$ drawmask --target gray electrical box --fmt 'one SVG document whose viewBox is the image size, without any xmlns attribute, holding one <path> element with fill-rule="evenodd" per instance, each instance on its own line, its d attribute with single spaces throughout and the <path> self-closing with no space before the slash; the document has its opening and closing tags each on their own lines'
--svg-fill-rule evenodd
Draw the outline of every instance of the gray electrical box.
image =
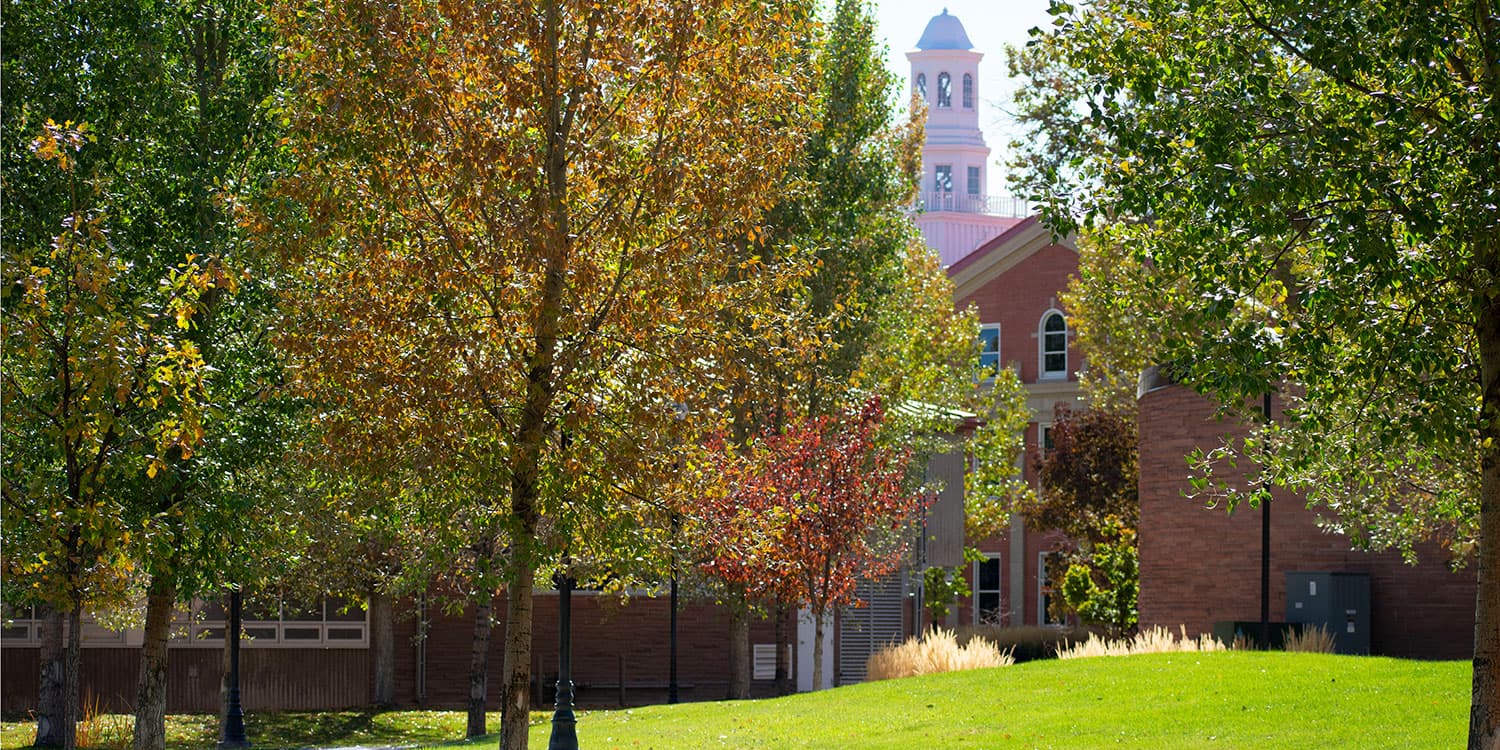
<svg viewBox="0 0 1500 750">
<path fill-rule="evenodd" d="M 1286 577 L 1287 622 L 1320 626 L 1333 635 L 1336 653 L 1365 655 L 1370 653 L 1370 588 L 1368 575 L 1363 573 L 1319 572 L 1287 572 Z"/>
</svg>

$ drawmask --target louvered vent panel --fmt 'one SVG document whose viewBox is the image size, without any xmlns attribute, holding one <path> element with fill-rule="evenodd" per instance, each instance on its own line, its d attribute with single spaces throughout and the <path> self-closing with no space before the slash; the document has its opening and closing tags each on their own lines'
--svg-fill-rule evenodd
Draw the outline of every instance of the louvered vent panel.
<svg viewBox="0 0 1500 750">
<path fill-rule="evenodd" d="M 877 580 L 861 579 L 856 586 L 856 597 L 867 606 L 846 608 L 841 615 L 839 633 L 840 685 L 848 685 L 864 681 L 867 676 L 867 660 L 875 651 L 893 643 L 899 643 L 903 637 L 904 578 L 899 572 L 889 577 Z"/>
</svg>

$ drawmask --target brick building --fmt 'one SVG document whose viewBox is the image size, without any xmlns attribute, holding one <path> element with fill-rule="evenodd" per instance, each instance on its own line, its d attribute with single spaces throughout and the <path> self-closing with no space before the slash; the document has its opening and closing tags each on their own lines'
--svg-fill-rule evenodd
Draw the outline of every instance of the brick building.
<svg viewBox="0 0 1500 750">
<path fill-rule="evenodd" d="M 1197 447 L 1207 451 L 1221 444 L 1221 435 L 1244 435 L 1245 427 L 1215 419 L 1213 404 L 1185 387 L 1157 383 L 1139 398 L 1140 494 L 1140 625 L 1186 626 L 1189 635 L 1211 632 L 1216 621 L 1259 621 L 1260 596 L 1261 510 L 1243 506 L 1231 514 L 1222 508 L 1212 509 L 1182 494 L 1187 487 L 1184 457 Z M 1419 564 L 1407 565 L 1396 552 L 1372 553 L 1352 550 L 1346 537 L 1319 528 L 1316 513 L 1300 498 L 1277 492 L 1270 504 L 1270 620 L 1293 621 L 1297 616 L 1288 610 L 1287 573 L 1314 571 L 1363 574 L 1369 578 L 1369 652 L 1389 656 L 1454 659 L 1472 656 L 1476 582 L 1475 569 L 1449 570 L 1446 552 L 1432 545 L 1418 549 Z M 1244 475 L 1225 468 L 1224 479 L 1231 481 Z"/>
<path fill-rule="evenodd" d="M 365 612 L 356 608 L 351 614 L 274 620 L 252 613 L 240 655 L 243 702 L 246 711 L 333 709 L 368 705 L 372 699 L 374 657 Z M 580 706 L 636 705 L 665 702 L 668 682 L 668 609 L 666 597 L 636 596 L 623 606 L 618 598 L 575 591 L 572 602 L 573 664 Z M 406 599 L 396 607 L 395 633 L 396 705 L 460 710 L 466 705 L 473 610 L 449 614 L 435 602 L 421 611 L 421 603 Z M 217 711 L 223 667 L 223 619 L 212 604 L 203 620 L 182 619 L 170 649 L 168 711 L 210 713 Z M 679 685 L 683 700 L 717 700 L 728 696 L 728 617 L 720 607 L 689 602 L 679 614 Z M 139 629 L 114 632 L 85 623 L 81 665 L 83 689 L 112 711 L 128 711 L 133 705 L 140 660 Z M 38 669 L 34 622 L 23 617 L 13 618 L 4 645 L 0 687 L 5 712 L 22 712 L 35 706 Z M 551 703 L 558 663 L 557 595 L 539 590 L 534 607 L 533 696 L 538 706 Z M 752 685 L 753 696 L 773 695 L 774 662 L 768 662 L 774 627 L 769 620 L 751 622 L 751 641 L 761 653 Z M 489 703 L 500 706 L 505 617 L 503 600 L 498 602 L 490 644 Z M 348 630 L 344 637 L 326 638 L 329 630 Z M 427 623 L 425 639 L 417 635 L 424 615 Z"/>
</svg>

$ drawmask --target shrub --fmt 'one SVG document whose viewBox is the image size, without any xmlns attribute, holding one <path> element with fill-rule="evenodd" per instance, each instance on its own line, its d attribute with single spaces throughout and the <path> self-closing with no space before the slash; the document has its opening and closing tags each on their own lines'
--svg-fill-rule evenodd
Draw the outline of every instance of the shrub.
<svg viewBox="0 0 1500 750">
<path fill-rule="evenodd" d="M 1040 659 L 1055 658 L 1059 650 L 1085 640 L 1096 631 L 1082 626 L 1042 626 L 1002 627 L 990 625 L 961 626 L 957 632 L 957 640 L 962 645 L 975 638 L 980 638 L 995 644 L 1000 650 L 1008 652 L 1017 664 Z"/>
<path fill-rule="evenodd" d="M 1167 628 L 1156 626 L 1132 637 L 1117 639 L 1108 639 L 1093 635 L 1086 641 L 1058 651 L 1059 659 L 1082 658 L 1100 656 L 1116 656 L 1154 653 L 1222 651 L 1226 648 L 1209 634 L 1201 635 L 1195 639 L 1186 636 L 1185 627 L 1180 627 L 1180 637 Z"/>
<path fill-rule="evenodd" d="M 1007 666 L 1013 663 L 1011 656 L 983 638 L 972 638 L 963 647 L 958 644 L 954 631 L 935 627 L 918 637 L 909 638 L 904 643 L 879 650 L 870 657 L 867 663 L 868 679 L 872 681 L 905 677 L 932 673 Z"/>
<path fill-rule="evenodd" d="M 1301 628 L 1287 634 L 1283 647 L 1286 652 L 1334 653 L 1335 643 L 1332 633 L 1319 626 L 1310 626 Z"/>
<path fill-rule="evenodd" d="M 110 750 L 125 750 L 130 747 L 133 737 L 132 717 L 106 713 L 103 700 L 97 695 L 88 690 L 84 690 L 80 704 L 81 717 L 76 727 L 75 742 L 78 747 L 103 748 Z"/>
</svg>

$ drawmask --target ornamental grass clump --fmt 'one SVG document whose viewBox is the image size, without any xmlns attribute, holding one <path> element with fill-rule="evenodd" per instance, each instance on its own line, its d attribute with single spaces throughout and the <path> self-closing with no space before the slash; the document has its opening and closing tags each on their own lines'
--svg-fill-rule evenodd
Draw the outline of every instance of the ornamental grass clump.
<svg viewBox="0 0 1500 750">
<path fill-rule="evenodd" d="M 1156 626 L 1132 637 L 1117 639 L 1108 639 L 1092 634 L 1087 641 L 1059 650 L 1058 659 L 1083 658 L 1101 656 L 1121 656 L 1153 653 L 1202 652 L 1226 650 L 1224 646 L 1210 635 L 1205 634 L 1193 639 L 1186 635 L 1185 628 L 1180 626 L 1180 636 L 1161 626 Z"/>
<path fill-rule="evenodd" d="M 866 662 L 869 681 L 899 678 L 933 673 L 1009 666 L 1014 662 L 1010 654 L 1002 651 L 991 642 L 982 638 L 972 638 L 963 646 L 959 645 L 954 631 L 935 627 L 929 630 L 920 638 L 909 638 L 904 643 L 879 650 Z"/>
<path fill-rule="evenodd" d="M 1288 633 L 1282 650 L 1289 652 L 1318 653 L 1331 654 L 1335 652 L 1335 641 L 1332 633 L 1320 626 L 1312 626 Z"/>
</svg>

